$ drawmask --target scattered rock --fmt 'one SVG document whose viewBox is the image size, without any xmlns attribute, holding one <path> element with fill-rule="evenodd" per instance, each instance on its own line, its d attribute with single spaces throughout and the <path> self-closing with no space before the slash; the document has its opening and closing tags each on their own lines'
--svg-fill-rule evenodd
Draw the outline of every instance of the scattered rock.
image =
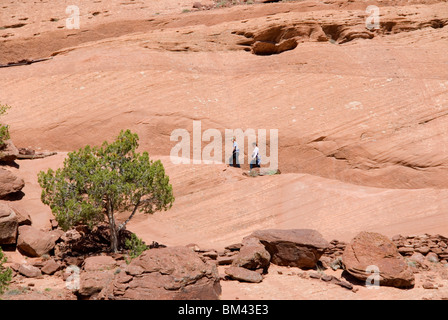
<svg viewBox="0 0 448 320">
<path fill-rule="evenodd" d="M 243 244 L 241 243 L 236 243 L 238 244 L 233 244 L 225 247 L 225 249 L 229 250 L 230 251 L 236 251 L 240 250 Z"/>
<path fill-rule="evenodd" d="M 217 264 L 220 265 L 229 265 L 233 263 L 234 257 L 235 256 L 219 256 L 217 259 Z"/>
<path fill-rule="evenodd" d="M 335 281 L 334 283 L 340 286 L 349 290 L 352 290 L 353 289 L 353 285 L 347 282 L 342 280 L 337 280 L 339 281 Z"/>
<path fill-rule="evenodd" d="M 361 232 L 354 238 L 346 248 L 343 255 L 342 260 L 345 270 L 358 279 L 364 281 L 373 273 L 366 271 L 369 266 L 374 266 L 379 270 L 380 284 L 386 286 L 390 286 L 404 288 L 413 287 L 415 282 L 414 275 L 404 259 L 399 253 L 393 242 L 386 237 L 380 234 L 371 232 Z"/>
<path fill-rule="evenodd" d="M 218 256 L 218 255 L 216 251 L 209 251 L 205 252 L 201 255 L 204 257 L 211 258 L 209 259 L 216 260 Z"/>
<path fill-rule="evenodd" d="M 430 262 L 436 263 L 439 262 L 439 259 L 437 254 L 433 252 L 429 252 L 426 256 L 426 260 Z"/>
<path fill-rule="evenodd" d="M 268 267 L 270 262 L 271 256 L 260 241 L 255 238 L 250 237 L 243 239 L 243 244 L 239 252 L 233 260 L 232 265 L 235 266 L 253 270 L 261 268 L 266 271 Z"/>
<path fill-rule="evenodd" d="M 39 268 L 36 267 L 29 264 L 23 264 L 19 266 L 18 271 L 18 272 L 26 277 L 31 278 L 36 278 L 41 276 L 42 274 Z"/>
<path fill-rule="evenodd" d="M 437 287 L 431 282 L 424 282 L 422 285 L 423 288 L 426 289 L 437 289 Z"/>
<path fill-rule="evenodd" d="M 324 274 L 321 278 L 321 280 L 326 281 L 324 282 L 328 282 L 332 280 L 333 278 L 333 276 Z"/>
<path fill-rule="evenodd" d="M 53 259 L 49 259 L 51 260 L 46 261 L 41 269 L 41 271 L 45 274 L 51 275 L 60 270 L 61 266 L 60 264 Z"/>
<path fill-rule="evenodd" d="M 261 282 L 263 279 L 262 275 L 257 272 L 240 267 L 233 266 L 226 269 L 225 272 L 230 278 L 236 280 L 244 282 L 257 283 Z"/>
</svg>

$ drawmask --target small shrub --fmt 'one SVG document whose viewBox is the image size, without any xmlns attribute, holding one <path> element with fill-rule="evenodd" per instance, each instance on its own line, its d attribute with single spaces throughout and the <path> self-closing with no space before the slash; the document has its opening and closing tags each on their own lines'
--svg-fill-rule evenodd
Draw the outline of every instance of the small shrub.
<svg viewBox="0 0 448 320">
<path fill-rule="evenodd" d="M 137 257 L 144 252 L 147 248 L 146 244 L 144 243 L 142 239 L 138 238 L 135 234 L 131 234 L 131 239 L 126 239 L 125 242 L 125 246 L 129 251 L 129 255 L 131 259 L 131 260 Z"/>
<path fill-rule="evenodd" d="M 1 124 L 0 122 L 0 146 L 4 144 L 5 140 L 6 140 L 10 139 L 9 128 L 9 126 L 4 124 Z M 7 105 L 4 105 L 0 104 L 0 116 L 1 116 L 7 113 L 7 112 L 11 107 Z"/>
<path fill-rule="evenodd" d="M 0 249 L 0 294 L 3 294 L 8 287 L 10 282 L 12 279 L 12 270 L 9 268 L 4 267 L 3 264 L 7 262 L 7 258 L 5 257 L 1 248 Z"/>
</svg>

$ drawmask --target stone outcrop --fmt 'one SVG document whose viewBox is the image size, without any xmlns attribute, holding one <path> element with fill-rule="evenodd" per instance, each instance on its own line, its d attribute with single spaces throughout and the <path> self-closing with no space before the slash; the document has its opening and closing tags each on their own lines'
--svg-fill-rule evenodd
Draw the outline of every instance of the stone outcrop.
<svg viewBox="0 0 448 320">
<path fill-rule="evenodd" d="M 186 247 L 168 247 L 166 248 L 151 249 L 146 251 L 136 258 L 123 270 L 116 275 L 107 296 L 110 299 L 143 300 L 176 299 L 176 300 L 193 299 L 208 299 L 206 300 L 218 299 L 221 292 L 220 279 L 215 265 L 203 262 L 196 252 Z"/>
<path fill-rule="evenodd" d="M 270 254 L 272 263 L 282 266 L 290 266 L 302 268 L 313 268 L 328 246 L 328 242 L 323 238 L 319 232 L 309 229 L 291 229 L 287 230 L 271 229 L 266 230 L 258 230 L 251 234 L 248 238 L 256 238 L 262 243 Z"/>
</svg>

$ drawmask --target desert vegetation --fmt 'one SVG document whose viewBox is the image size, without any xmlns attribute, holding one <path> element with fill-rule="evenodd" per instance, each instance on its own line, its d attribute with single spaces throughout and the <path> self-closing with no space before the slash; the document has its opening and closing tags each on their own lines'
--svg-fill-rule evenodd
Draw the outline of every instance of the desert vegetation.
<svg viewBox="0 0 448 320">
<path fill-rule="evenodd" d="M 50 206 L 57 221 L 64 231 L 79 224 L 85 224 L 92 227 L 106 218 L 110 229 L 111 251 L 118 252 L 118 234 L 138 211 L 150 214 L 156 211 L 170 209 L 174 200 L 171 185 L 161 162 L 150 160 L 147 151 L 141 154 L 136 152 L 138 145 L 138 136 L 127 130 L 121 132 L 114 143 L 104 142 L 101 147 L 93 147 L 87 146 L 76 152 L 69 153 L 63 168 L 39 173 L 39 183 L 42 188 L 41 201 Z M 117 212 L 131 212 L 126 220 L 118 225 L 115 216 Z"/>
</svg>

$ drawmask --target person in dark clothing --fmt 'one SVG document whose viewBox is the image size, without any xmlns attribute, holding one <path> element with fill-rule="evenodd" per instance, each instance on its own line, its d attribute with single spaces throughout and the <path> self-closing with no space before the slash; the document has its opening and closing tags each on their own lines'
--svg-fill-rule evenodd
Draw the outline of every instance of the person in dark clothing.
<svg viewBox="0 0 448 320">
<path fill-rule="evenodd" d="M 232 166 L 240 168 L 239 159 L 239 150 L 237 142 L 235 137 L 232 138 L 233 143 L 232 160 Z"/>
</svg>

